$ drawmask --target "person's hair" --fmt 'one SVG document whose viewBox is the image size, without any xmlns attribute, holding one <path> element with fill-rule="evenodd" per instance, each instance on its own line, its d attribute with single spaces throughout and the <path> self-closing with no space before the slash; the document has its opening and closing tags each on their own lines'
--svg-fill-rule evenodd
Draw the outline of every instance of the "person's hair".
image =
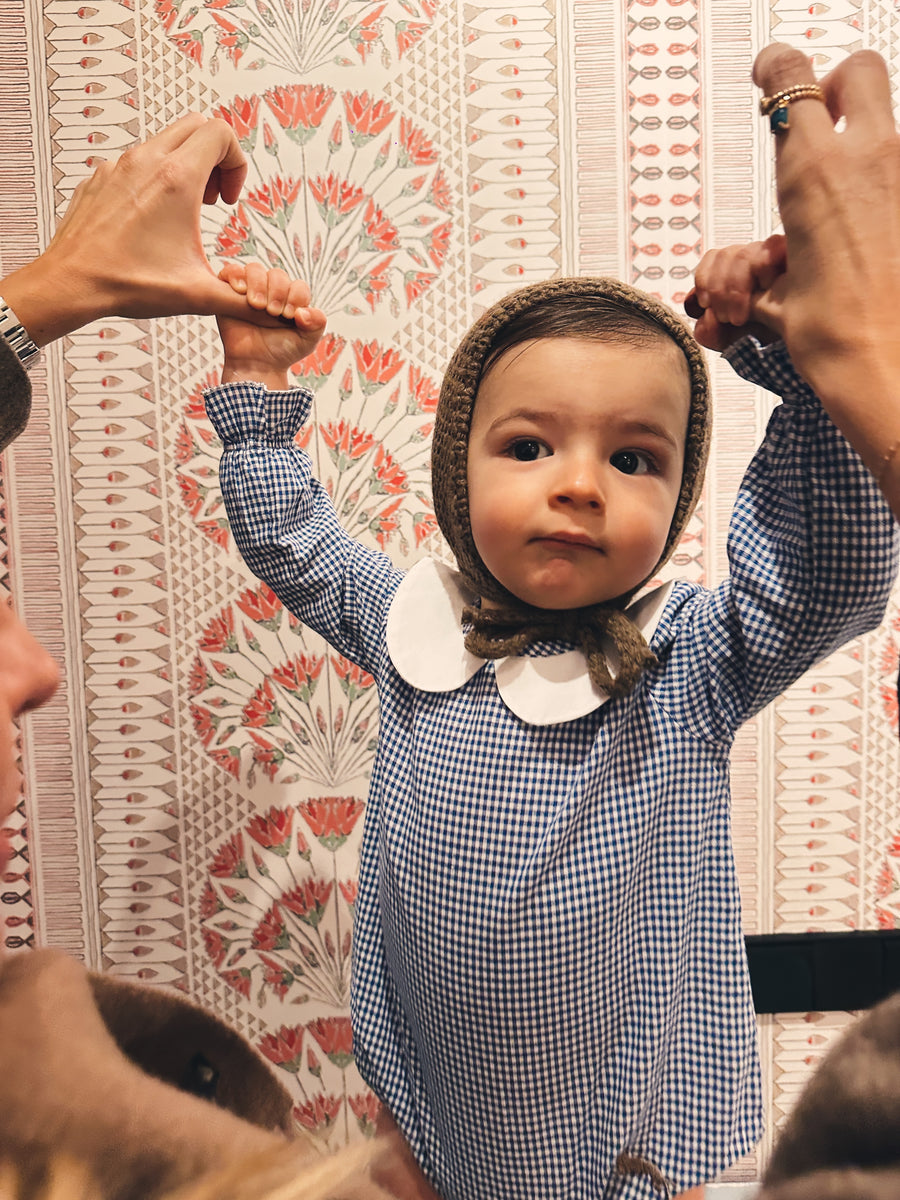
<svg viewBox="0 0 900 1200">
<path fill-rule="evenodd" d="M 505 353 L 516 346 L 533 340 L 571 338 L 632 346 L 638 350 L 661 341 L 680 349 L 669 331 L 649 313 L 640 311 L 610 296 L 569 296 L 559 293 L 521 312 L 500 328 L 489 345 L 482 364 L 479 380 L 483 380 L 490 370 Z"/>
</svg>

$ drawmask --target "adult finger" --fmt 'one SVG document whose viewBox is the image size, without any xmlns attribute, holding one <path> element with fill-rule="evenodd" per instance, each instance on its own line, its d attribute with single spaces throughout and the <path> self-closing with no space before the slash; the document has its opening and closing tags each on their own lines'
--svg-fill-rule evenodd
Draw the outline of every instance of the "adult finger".
<svg viewBox="0 0 900 1200">
<path fill-rule="evenodd" d="M 779 43 L 773 43 L 763 49 L 754 62 L 753 79 L 765 97 L 772 96 L 783 90 L 799 84 L 813 84 L 817 82 L 810 61 L 804 53 L 794 47 Z M 826 105 L 814 98 L 802 98 L 790 104 L 789 128 L 794 140 L 821 137 L 833 131 L 833 121 Z M 776 155 L 780 153 L 788 139 L 781 135 L 776 137 Z"/>
<path fill-rule="evenodd" d="M 205 185 L 210 184 L 226 203 L 234 203 L 238 198 L 247 173 L 247 159 L 232 128 L 223 120 L 211 118 L 196 128 L 173 152 L 172 158 L 187 171 L 204 181 L 204 201 L 209 202 L 217 199 Z"/>
<path fill-rule="evenodd" d="M 858 124 L 878 136 L 888 136 L 895 131 L 889 73 L 883 58 L 874 51 L 861 50 L 842 61 L 821 83 L 831 115 L 835 120 L 844 115 L 850 128 Z"/>
</svg>

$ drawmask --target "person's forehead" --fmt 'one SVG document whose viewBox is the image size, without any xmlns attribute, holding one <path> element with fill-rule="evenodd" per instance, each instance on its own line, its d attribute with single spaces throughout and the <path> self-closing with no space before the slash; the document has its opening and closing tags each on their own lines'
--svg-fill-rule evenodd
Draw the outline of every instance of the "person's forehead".
<svg viewBox="0 0 900 1200">
<path fill-rule="evenodd" d="M 517 391 L 533 379 L 542 383 L 548 377 L 559 384 L 562 392 L 569 380 L 598 388 L 602 395 L 603 382 L 609 378 L 627 386 L 638 400 L 644 395 L 643 383 L 649 392 L 662 386 L 666 393 L 683 400 L 686 414 L 691 401 L 692 385 L 689 364 L 680 346 L 664 333 L 650 331 L 646 339 L 571 337 L 536 338 L 518 343 L 505 350 L 482 376 L 475 394 L 474 407 L 478 412 L 480 400 L 492 406 L 499 401 L 509 403 L 517 401 Z"/>
</svg>

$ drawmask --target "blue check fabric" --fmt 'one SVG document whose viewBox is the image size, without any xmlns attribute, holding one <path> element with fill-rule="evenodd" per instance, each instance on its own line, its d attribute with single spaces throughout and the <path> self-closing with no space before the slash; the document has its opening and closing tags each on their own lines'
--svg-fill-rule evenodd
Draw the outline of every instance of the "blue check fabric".
<svg viewBox="0 0 900 1200">
<path fill-rule="evenodd" d="M 629 695 L 566 725 L 531 727 L 512 715 L 498 695 L 490 661 L 456 692 L 418 693 L 398 677 L 385 648 L 385 619 L 401 574 L 386 557 L 351 540 L 293 440 L 312 403 L 305 391 L 267 394 L 258 386 L 234 385 L 207 393 L 207 409 L 224 443 L 221 480 L 231 527 L 247 563 L 301 619 L 378 680 L 382 731 L 366 814 L 355 937 L 353 1020 L 358 1065 L 366 1081 L 391 1110 L 426 1173 L 446 1200 L 585 1200 L 659 1196 L 663 1177 L 673 1193 L 714 1177 L 759 1139 L 762 1110 L 755 1021 L 746 967 L 729 819 L 729 751 L 737 728 L 831 650 L 881 621 L 896 567 L 896 526 L 872 479 L 795 373 L 783 347 L 762 350 L 748 339 L 730 353 L 738 372 L 783 396 L 739 491 L 728 540 L 730 576 L 714 590 L 677 583 L 651 642 L 659 662 Z"/>
</svg>

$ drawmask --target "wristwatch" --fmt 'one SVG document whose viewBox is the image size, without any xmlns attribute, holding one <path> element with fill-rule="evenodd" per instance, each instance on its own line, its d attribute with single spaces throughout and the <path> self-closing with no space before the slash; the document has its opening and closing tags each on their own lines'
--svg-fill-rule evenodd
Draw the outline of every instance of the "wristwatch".
<svg viewBox="0 0 900 1200">
<path fill-rule="evenodd" d="M 35 358 L 40 354 L 40 349 L 33 341 L 8 304 L 0 296 L 0 335 L 7 343 L 16 355 L 23 366 L 27 369 Z"/>
</svg>

